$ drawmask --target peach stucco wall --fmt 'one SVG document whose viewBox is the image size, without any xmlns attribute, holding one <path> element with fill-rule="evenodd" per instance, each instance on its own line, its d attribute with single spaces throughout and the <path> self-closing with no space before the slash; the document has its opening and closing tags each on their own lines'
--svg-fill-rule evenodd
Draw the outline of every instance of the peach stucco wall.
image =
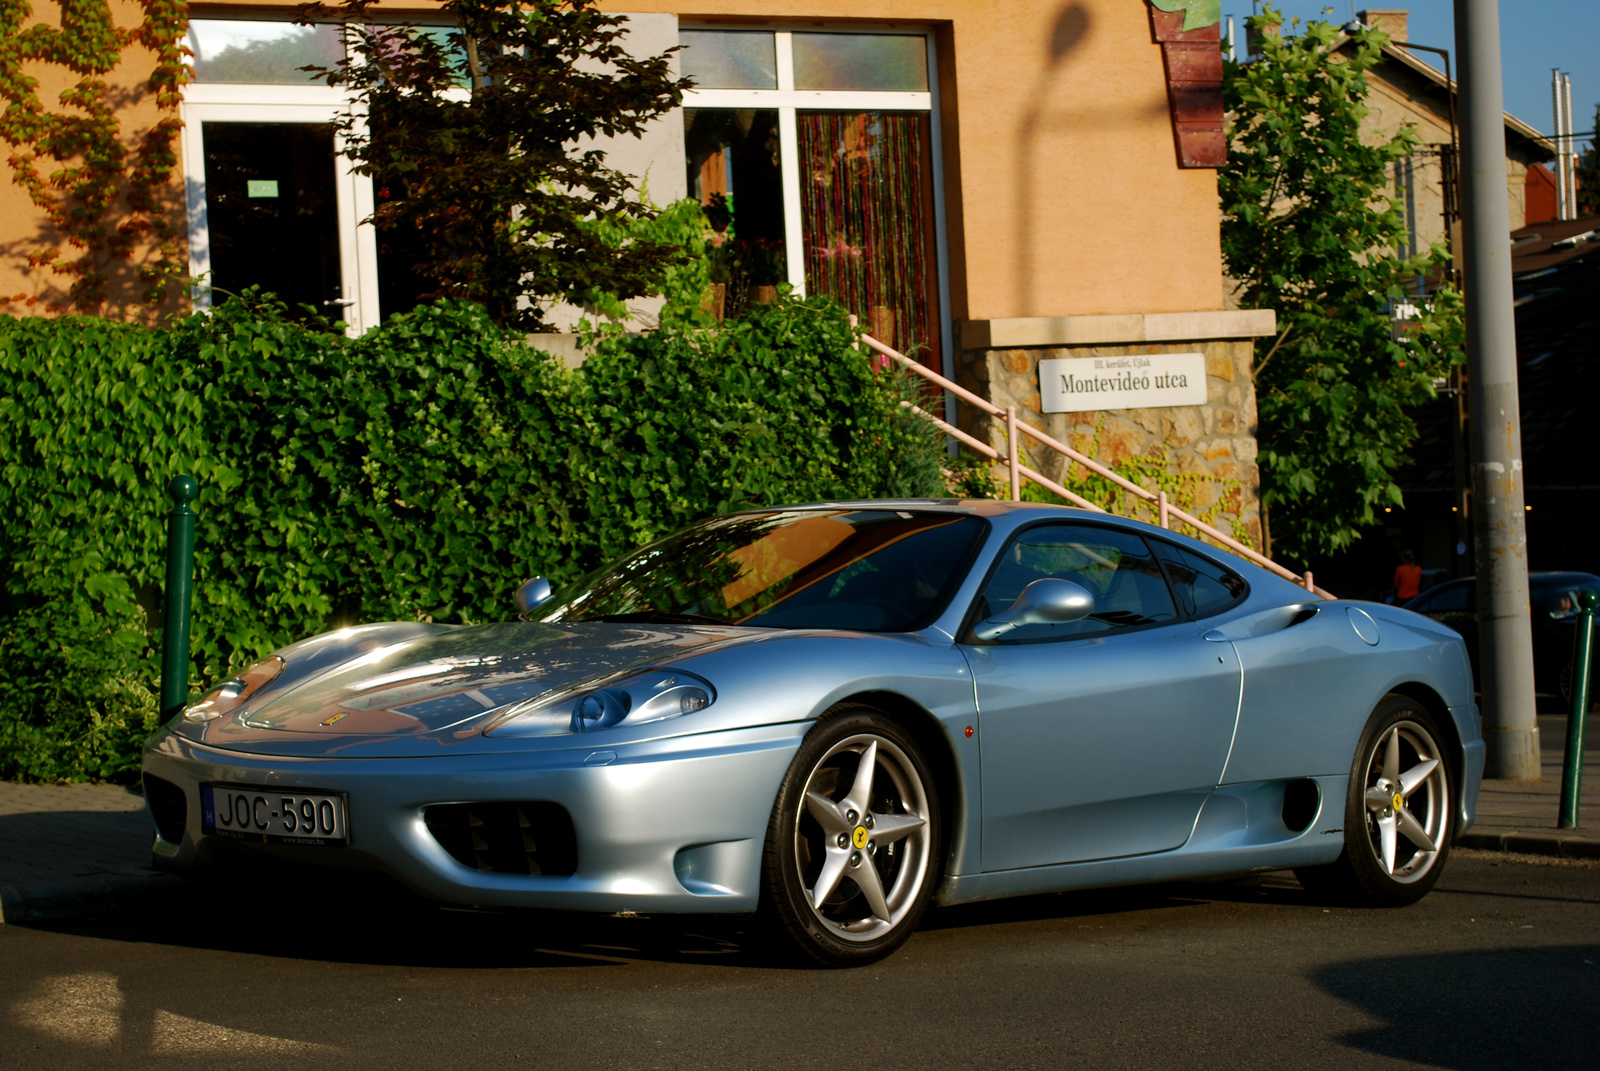
<svg viewBox="0 0 1600 1071">
<path fill-rule="evenodd" d="M 957 320 L 1215 309 L 1223 307 L 1215 172 L 1177 168 L 1160 48 L 1152 41 L 1147 6 L 1138 0 L 773 0 L 680 0 L 676 2 L 620 1 L 606 5 L 615 10 L 672 12 L 686 18 L 838 25 L 851 20 L 928 25 L 940 29 L 942 117 L 952 268 L 952 316 Z"/>
<path fill-rule="evenodd" d="M 50 304 L 64 302 L 71 279 L 28 265 L 28 254 L 36 248 L 58 246 L 66 259 L 76 259 L 80 252 L 62 243 L 60 235 L 53 231 L 45 214 L 14 181 L 12 168 L 0 165 L 0 298 L 34 298 L 34 303 L 12 300 L 2 311 L 20 314 L 44 312 Z M 163 115 L 147 85 L 155 55 L 141 45 L 130 45 L 122 51 L 120 64 L 107 75 L 108 97 L 115 105 L 122 143 L 130 149 L 129 166 L 133 164 L 132 150 Z M 181 300 L 182 285 L 171 287 L 171 297 L 163 309 L 153 310 L 142 307 L 141 297 L 144 286 L 136 271 L 150 250 L 138 247 L 130 260 L 102 260 L 98 267 L 107 275 L 108 304 L 97 308 L 73 308 L 68 311 L 147 319 L 176 307 Z M 23 72 L 40 80 L 35 92 L 46 111 L 77 115 L 82 111 L 59 104 L 60 93 L 76 84 L 80 76 L 57 64 L 24 63 Z M 143 9 L 133 0 L 109 0 L 115 24 L 125 29 L 137 28 L 143 21 Z M 165 200 L 172 224 L 181 225 L 183 213 L 181 169 L 177 169 L 167 186 Z M 36 3 L 27 24 L 59 26 L 60 8 L 49 1 Z M 35 165 L 46 176 L 63 165 L 46 158 Z M 2 146 L 8 156 L 13 150 Z"/>
</svg>

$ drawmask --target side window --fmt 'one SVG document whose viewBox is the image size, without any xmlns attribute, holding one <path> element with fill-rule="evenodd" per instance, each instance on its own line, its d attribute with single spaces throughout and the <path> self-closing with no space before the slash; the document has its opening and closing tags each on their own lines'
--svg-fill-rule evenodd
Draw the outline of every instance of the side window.
<svg viewBox="0 0 1600 1071">
<path fill-rule="evenodd" d="M 1473 610 L 1475 600 L 1475 585 L 1469 582 L 1442 586 L 1430 592 L 1430 600 L 1416 608 L 1417 612 L 1433 615 L 1445 615 L 1451 617 L 1458 617 Z"/>
<path fill-rule="evenodd" d="M 1226 609 L 1245 594 L 1247 586 L 1242 577 L 1218 563 L 1171 544 L 1155 540 L 1155 545 L 1166 568 L 1181 609 L 1190 617 L 1202 618 Z"/>
<path fill-rule="evenodd" d="M 1573 582 L 1554 586 L 1538 586 L 1533 589 L 1531 599 L 1534 613 L 1544 615 L 1553 620 L 1570 620 L 1576 616 L 1579 604 L 1579 592 L 1586 590 L 1597 590 L 1593 583 Z"/>
<path fill-rule="evenodd" d="M 1005 635 L 999 643 L 1022 643 L 1071 638 L 1125 628 L 1176 621 L 1177 615 L 1169 590 L 1145 541 L 1133 533 L 1087 525 L 1051 524 L 1026 529 L 1011 540 L 983 590 L 978 608 L 982 618 L 1007 610 L 1028 583 L 1051 576 L 1078 583 L 1092 594 L 1096 603 L 1090 615 L 1075 622 L 1023 626 Z"/>
</svg>

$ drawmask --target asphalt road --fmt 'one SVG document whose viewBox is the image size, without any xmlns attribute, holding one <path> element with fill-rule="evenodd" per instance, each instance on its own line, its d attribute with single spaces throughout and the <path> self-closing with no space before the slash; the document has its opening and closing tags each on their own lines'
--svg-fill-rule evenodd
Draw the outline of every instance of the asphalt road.
<svg viewBox="0 0 1600 1071">
<path fill-rule="evenodd" d="M 149 921 L 91 923 L 56 928 L 0 927 L 0 1064 L 8 1068 L 188 1067 L 473 1068 L 1140 1068 L 1600 1068 L 1600 867 L 1460 851 L 1435 891 L 1416 907 L 1385 912 L 1324 906 L 1309 899 L 1290 875 L 1028 898 L 939 911 L 896 957 L 853 972 L 775 969 L 741 946 L 742 930 L 726 921 L 489 915 L 381 905 L 372 890 L 327 887 L 309 895 L 233 888 L 201 889 Z"/>
</svg>

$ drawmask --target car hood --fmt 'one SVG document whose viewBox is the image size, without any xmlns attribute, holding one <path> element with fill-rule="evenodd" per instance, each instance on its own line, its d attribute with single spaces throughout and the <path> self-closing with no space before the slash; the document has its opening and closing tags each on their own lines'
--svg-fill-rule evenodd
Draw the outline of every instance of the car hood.
<svg viewBox="0 0 1600 1071">
<path fill-rule="evenodd" d="M 524 622 L 509 622 L 420 635 L 414 633 L 357 651 L 306 677 L 296 678 L 294 650 L 289 648 L 284 684 L 264 691 L 256 699 L 209 724 L 177 723 L 184 736 L 217 747 L 253 750 L 270 738 L 282 744 L 289 733 L 310 737 L 410 737 L 480 731 L 494 712 L 510 704 L 634 667 L 673 663 L 693 652 L 761 634 L 764 630 L 671 625 L 587 624 L 552 625 Z"/>
</svg>

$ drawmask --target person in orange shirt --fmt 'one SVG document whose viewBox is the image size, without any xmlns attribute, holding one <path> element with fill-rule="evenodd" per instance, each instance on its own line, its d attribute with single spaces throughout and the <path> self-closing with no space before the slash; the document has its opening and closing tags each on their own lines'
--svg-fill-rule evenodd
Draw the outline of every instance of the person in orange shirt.
<svg viewBox="0 0 1600 1071">
<path fill-rule="evenodd" d="M 1415 563 L 1415 558 L 1412 550 L 1406 549 L 1401 551 L 1401 564 L 1396 568 L 1393 583 L 1396 603 L 1402 603 L 1417 596 L 1420 592 L 1422 573 L 1421 567 Z"/>
</svg>

